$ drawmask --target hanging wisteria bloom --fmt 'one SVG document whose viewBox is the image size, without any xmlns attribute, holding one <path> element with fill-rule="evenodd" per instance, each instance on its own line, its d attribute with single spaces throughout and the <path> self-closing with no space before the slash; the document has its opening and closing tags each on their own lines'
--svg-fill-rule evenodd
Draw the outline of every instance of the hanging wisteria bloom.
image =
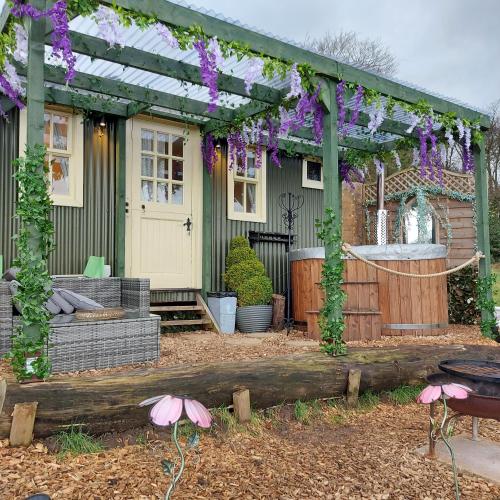
<svg viewBox="0 0 500 500">
<path fill-rule="evenodd" d="M 14 68 L 10 62 L 6 58 L 4 65 L 4 72 L 0 76 L 0 90 L 20 109 L 24 108 L 24 104 L 21 99 L 23 93 L 23 89 L 19 78 Z"/>
<path fill-rule="evenodd" d="M 15 67 L 11 64 L 9 60 L 6 59 L 4 65 L 4 73 L 6 78 L 10 84 L 11 88 L 15 91 L 17 95 L 24 95 L 25 92 L 20 78 L 16 71 Z"/>
<path fill-rule="evenodd" d="M 193 45 L 198 54 L 200 63 L 200 71 L 203 84 L 208 87 L 210 100 L 208 106 L 208 111 L 213 112 L 217 109 L 217 105 L 219 96 L 218 85 L 218 72 L 216 58 L 212 52 L 208 50 L 205 41 L 199 39 Z"/>
<path fill-rule="evenodd" d="M 419 116 L 413 113 L 410 114 L 411 122 L 410 120 L 410 125 L 406 131 L 406 133 L 410 134 L 414 131 L 415 127 L 419 124 L 420 119 Z"/>
<path fill-rule="evenodd" d="M 336 90 L 336 100 L 338 111 L 338 131 L 340 135 L 343 135 L 343 130 L 344 130 L 346 114 L 345 99 L 345 94 L 346 82 L 342 79 L 338 84 Z"/>
<path fill-rule="evenodd" d="M 465 133 L 465 127 L 461 119 L 457 117 L 456 121 L 456 125 L 459 135 L 459 139 L 461 139 L 464 137 Z"/>
<path fill-rule="evenodd" d="M 157 32 L 166 44 L 170 47 L 174 49 L 179 49 L 179 42 L 168 27 L 165 24 L 157 22 L 154 26 Z"/>
<path fill-rule="evenodd" d="M 215 141 L 213 136 L 211 133 L 207 133 L 204 138 L 202 142 L 202 157 L 206 167 L 209 174 L 213 174 L 212 173 L 218 160 L 218 157 L 215 145 Z"/>
<path fill-rule="evenodd" d="M 349 122 L 340 133 L 341 135 L 346 136 L 351 132 L 358 120 L 360 113 L 363 101 L 364 93 L 364 88 L 360 85 L 358 85 L 355 95 L 353 108 Z"/>
<path fill-rule="evenodd" d="M 67 12 L 67 4 L 65 0 L 58 0 L 48 12 L 49 17 L 52 22 L 52 26 L 53 30 L 51 35 L 52 47 L 52 52 L 53 56 L 58 57 L 66 63 L 66 72 L 65 79 L 67 83 L 74 79 L 76 72 L 75 70 L 76 58 L 72 51 L 71 41 L 69 34 L 69 24 Z"/>
<path fill-rule="evenodd" d="M 279 110 L 279 116 L 280 124 L 278 134 L 283 137 L 286 138 L 292 126 L 294 121 L 292 117 L 288 111 L 282 106 L 280 106 L 278 112 Z"/>
<path fill-rule="evenodd" d="M 396 150 L 392 150 L 392 155 L 395 161 L 396 167 L 400 170 L 402 167 L 401 160 L 399 155 L 397 151 Z"/>
<path fill-rule="evenodd" d="M 420 161 L 419 152 L 418 148 L 414 147 L 412 150 L 412 167 L 416 167 L 418 166 Z"/>
<path fill-rule="evenodd" d="M 346 183 L 350 189 L 354 191 L 355 187 L 354 182 L 358 182 L 363 183 L 365 180 L 365 176 L 364 172 L 357 167 L 349 164 L 347 161 L 343 160 L 340 164 L 340 174 L 342 181 Z"/>
<path fill-rule="evenodd" d="M 225 62 L 219 43 L 217 37 L 214 37 L 209 40 L 208 50 L 213 56 L 216 67 L 220 70 L 222 70 Z"/>
<path fill-rule="evenodd" d="M 154 405 L 150 411 L 149 415 L 152 423 L 158 426 L 164 427 L 173 425 L 172 434 L 172 439 L 179 455 L 180 461 L 179 469 L 176 474 L 176 464 L 167 460 L 162 461 L 163 468 L 165 472 L 171 475 L 171 483 L 165 495 L 166 500 L 170 499 L 173 492 L 184 470 L 185 464 L 184 453 L 178 441 L 178 424 L 184 409 L 188 418 L 193 424 L 202 428 L 207 429 L 211 426 L 212 420 L 211 414 L 206 407 L 196 400 L 184 397 L 168 395 L 161 395 L 143 401 L 138 405 L 141 407 Z M 188 441 L 188 446 L 194 446 L 200 440 L 196 432 Z"/>
<path fill-rule="evenodd" d="M 383 174 L 385 170 L 385 166 L 383 162 L 379 159 L 375 157 L 374 158 L 373 160 L 375 165 L 377 175 L 381 175 Z"/>
<path fill-rule="evenodd" d="M 28 61 L 28 39 L 27 32 L 21 24 L 16 23 L 14 27 L 15 35 L 16 47 L 13 53 L 13 56 L 15 60 L 24 65 L 26 65 Z"/>
<path fill-rule="evenodd" d="M 98 9 L 95 11 L 94 15 L 98 28 L 98 35 L 107 42 L 111 48 L 117 45 L 121 47 L 125 46 L 124 34 L 118 14 L 112 9 L 103 5 L 99 5 Z"/>
<path fill-rule="evenodd" d="M 262 76 L 262 72 L 264 68 L 264 62 L 262 59 L 254 57 L 256 58 L 252 58 L 248 61 L 246 71 L 244 77 L 245 87 L 246 93 L 250 94 L 252 88 L 257 79 L 258 79 Z"/>
<path fill-rule="evenodd" d="M 369 130 L 372 137 L 377 131 L 382 124 L 385 118 L 385 103 L 380 101 L 381 102 L 374 103 L 370 108 L 369 113 L 370 120 L 367 126 L 368 130 Z"/>
<path fill-rule="evenodd" d="M 444 134 L 446 139 L 447 139 L 449 147 L 452 148 L 454 147 L 455 143 L 455 141 L 453 133 L 451 130 L 452 129 L 446 129 Z"/>
<path fill-rule="evenodd" d="M 286 96 L 287 99 L 291 99 L 295 97 L 299 97 L 303 92 L 302 84 L 302 80 L 300 74 L 298 70 L 297 63 L 294 63 L 290 71 L 290 90 Z"/>
</svg>

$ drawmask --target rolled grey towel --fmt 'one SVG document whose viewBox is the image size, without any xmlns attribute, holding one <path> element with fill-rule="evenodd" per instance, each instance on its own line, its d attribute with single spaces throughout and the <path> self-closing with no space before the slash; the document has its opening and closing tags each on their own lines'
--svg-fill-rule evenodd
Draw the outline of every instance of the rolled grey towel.
<svg viewBox="0 0 500 500">
<path fill-rule="evenodd" d="M 85 296 L 76 293 L 70 290 L 65 289 L 61 288 L 54 288 L 54 291 L 58 293 L 64 299 L 72 305 L 75 309 L 86 310 L 92 310 L 105 308 L 102 305 Z"/>
<path fill-rule="evenodd" d="M 74 312 L 74 308 L 72 304 L 62 297 L 61 294 L 54 290 L 53 289 L 53 294 L 51 298 L 59 307 L 61 311 L 65 314 L 71 314 Z"/>
<path fill-rule="evenodd" d="M 61 313 L 61 307 L 54 301 L 53 297 L 50 297 L 44 305 L 44 306 L 52 315 L 56 315 Z"/>
</svg>

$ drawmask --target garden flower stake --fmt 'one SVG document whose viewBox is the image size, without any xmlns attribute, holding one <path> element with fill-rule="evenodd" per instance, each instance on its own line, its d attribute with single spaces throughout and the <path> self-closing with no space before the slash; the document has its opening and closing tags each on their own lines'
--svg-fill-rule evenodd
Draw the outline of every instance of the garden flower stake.
<svg viewBox="0 0 500 500">
<path fill-rule="evenodd" d="M 421 392 L 417 399 L 417 403 L 428 404 L 432 405 L 441 398 L 444 408 L 443 418 L 441 424 L 438 428 L 434 419 L 434 415 L 432 409 L 430 419 L 431 427 L 430 438 L 434 444 L 440 437 L 449 451 L 451 457 L 455 488 L 455 495 L 457 500 L 460 499 L 456 462 L 454 452 L 448 440 L 451 433 L 451 419 L 454 417 L 448 418 L 448 407 L 446 402 L 448 398 L 465 399 L 468 397 L 468 393 L 472 391 L 469 387 L 455 383 L 450 383 L 441 385 L 429 385 Z"/>
<path fill-rule="evenodd" d="M 170 499 L 175 488 L 184 470 L 185 462 L 183 450 L 180 446 L 177 433 L 178 429 L 178 423 L 184 409 L 189 420 L 194 424 L 202 428 L 208 429 L 211 426 L 212 418 L 209 411 L 199 402 L 193 399 L 178 396 L 166 395 L 159 395 L 143 401 L 138 405 L 141 407 L 155 405 L 151 408 L 150 415 L 151 422 L 156 425 L 162 427 L 173 425 L 172 434 L 172 439 L 175 445 L 180 458 L 180 465 L 177 474 L 175 472 L 175 465 L 167 460 L 163 461 L 164 471 L 172 475 L 172 481 L 165 495 L 166 500 Z"/>
</svg>

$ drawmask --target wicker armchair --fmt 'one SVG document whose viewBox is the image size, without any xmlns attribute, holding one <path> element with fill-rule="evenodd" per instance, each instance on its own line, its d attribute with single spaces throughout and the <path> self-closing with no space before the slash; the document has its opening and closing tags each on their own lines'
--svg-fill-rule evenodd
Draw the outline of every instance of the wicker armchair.
<svg viewBox="0 0 500 500">
<path fill-rule="evenodd" d="M 51 321 L 51 332 L 49 340 L 48 351 L 54 372 L 63 372 L 105 368 L 159 359 L 160 318 L 156 315 L 149 315 L 150 292 L 148 279 L 116 278 L 91 279 L 82 277 L 54 277 L 54 287 L 65 288 L 85 296 L 107 307 L 123 307 L 127 312 L 125 318 L 113 320 L 93 321 L 80 321 L 75 319 L 74 315 L 57 315 Z M 21 317 L 13 313 L 12 299 L 7 282 L 0 281 L 0 355 L 10 350 L 12 332 L 21 321 Z"/>
</svg>

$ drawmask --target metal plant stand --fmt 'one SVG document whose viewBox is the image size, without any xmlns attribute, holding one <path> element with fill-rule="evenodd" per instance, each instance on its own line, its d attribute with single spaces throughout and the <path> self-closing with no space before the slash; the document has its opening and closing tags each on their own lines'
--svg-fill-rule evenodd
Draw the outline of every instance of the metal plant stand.
<svg viewBox="0 0 500 500">
<path fill-rule="evenodd" d="M 286 292 L 286 310 L 285 325 L 288 334 L 293 326 L 294 322 L 291 311 L 291 272 L 290 251 L 293 241 L 293 234 L 292 234 L 298 214 L 304 203 L 304 197 L 301 195 L 295 195 L 289 192 L 287 193 L 282 193 L 279 197 L 279 202 L 282 212 L 281 216 L 282 220 L 282 224 L 287 229 L 288 237 L 288 242 L 286 246 L 287 256 L 288 284 Z"/>
</svg>

